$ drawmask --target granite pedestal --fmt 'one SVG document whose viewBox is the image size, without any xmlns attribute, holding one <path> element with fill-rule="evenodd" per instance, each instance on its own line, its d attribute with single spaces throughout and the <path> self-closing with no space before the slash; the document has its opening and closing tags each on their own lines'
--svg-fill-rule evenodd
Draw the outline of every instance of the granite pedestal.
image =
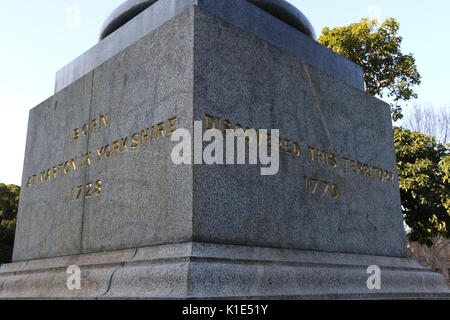
<svg viewBox="0 0 450 320">
<path fill-rule="evenodd" d="M 303 34 L 247 1 L 180 1 L 160 0 L 57 73 L 56 94 L 30 111 L 28 134 L 13 263 L 0 266 L 0 298 L 291 298 L 295 299 L 334 298 L 450 298 L 445 278 L 407 259 L 389 106 L 365 93 L 361 69 Z M 280 129 L 280 147 L 280 165 L 278 175 L 261 176 L 259 165 L 174 165 L 170 155 L 175 143 L 169 138 L 178 129 L 192 130 L 196 120 L 219 129 L 231 128 Z M 81 290 L 68 290 L 66 269 L 77 264 L 81 270 Z M 367 268 L 373 265 L 381 267 L 381 288 L 373 291 L 367 287 Z"/>
</svg>

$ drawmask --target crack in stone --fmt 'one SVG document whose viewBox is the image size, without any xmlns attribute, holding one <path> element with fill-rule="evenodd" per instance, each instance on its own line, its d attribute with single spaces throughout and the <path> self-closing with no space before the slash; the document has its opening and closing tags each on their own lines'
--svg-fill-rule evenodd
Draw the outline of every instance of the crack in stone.
<svg viewBox="0 0 450 320">
<path fill-rule="evenodd" d="M 313 85 L 313 82 L 307 66 L 306 64 L 302 62 L 302 66 L 308 79 L 312 95 L 313 101 L 313 106 L 316 111 L 316 112 L 319 117 L 327 136 L 329 142 L 334 153 L 337 153 L 332 137 L 330 133 L 326 122 L 320 107 L 320 96 L 316 89 L 316 86 Z"/>
<path fill-rule="evenodd" d="M 109 280 L 107 289 L 104 293 L 97 297 L 103 297 L 110 291 L 114 275 L 118 270 L 123 268 L 126 264 L 128 262 L 132 261 L 135 257 L 136 256 L 139 249 L 138 248 L 134 248 L 135 252 L 134 253 L 128 260 L 121 263 L 120 263 L 119 267 L 118 267 L 112 272 Z"/>
</svg>

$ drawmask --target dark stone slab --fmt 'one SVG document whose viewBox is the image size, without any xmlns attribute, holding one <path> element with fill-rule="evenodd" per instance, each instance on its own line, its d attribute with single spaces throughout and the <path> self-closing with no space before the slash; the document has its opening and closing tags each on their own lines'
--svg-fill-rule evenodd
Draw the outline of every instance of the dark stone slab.
<svg viewBox="0 0 450 320">
<path fill-rule="evenodd" d="M 312 66 L 295 56 L 197 7 L 191 8 L 115 56 L 35 109 L 31 113 L 15 254 L 14 261 L 191 241 L 405 257 L 406 253 L 394 154 L 389 108 L 386 104 Z M 260 166 L 202 165 L 174 165 L 170 156 L 174 144 L 169 137 L 170 120 L 175 128 L 193 130 L 193 120 L 204 121 L 206 115 L 257 129 L 279 129 L 283 144 L 278 175 L 260 176 Z M 78 169 L 26 188 L 29 177 L 63 163 L 75 158 Z M 358 163 L 390 173 L 386 181 L 365 175 L 362 168 L 355 175 Z M 309 147 L 319 150 L 330 157 L 328 165 L 311 159 Z M 81 158 L 88 153 L 92 164 L 82 168 Z M 286 152 L 294 149 L 294 141 L 302 152 L 300 156 Z M 89 124 L 87 135 L 83 135 L 84 124 Z M 74 128 L 79 131 L 77 139 L 73 141 Z M 305 177 L 311 186 L 305 193 Z M 320 182 L 314 194 L 314 178 Z M 149 130 L 148 144 L 142 137 Z"/>
</svg>

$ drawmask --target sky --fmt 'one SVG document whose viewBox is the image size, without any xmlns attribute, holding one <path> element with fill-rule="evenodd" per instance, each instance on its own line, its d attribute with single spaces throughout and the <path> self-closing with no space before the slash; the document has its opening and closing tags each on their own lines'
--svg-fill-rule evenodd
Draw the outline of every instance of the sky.
<svg viewBox="0 0 450 320">
<path fill-rule="evenodd" d="M 107 16 L 125 0 L 34 0 L 30 1 L 0 0 L 0 151 L 0 183 L 21 185 L 29 110 L 54 94 L 55 72 L 64 66 L 97 43 L 100 29 Z M 400 23 L 400 34 L 403 38 L 402 49 L 403 53 L 413 53 L 419 70 L 422 76 L 422 84 L 415 89 L 419 96 L 417 103 L 437 107 L 450 106 L 447 77 L 450 73 L 450 65 L 446 62 L 450 51 L 450 43 L 447 31 L 448 12 L 450 12 L 450 1 L 446 0 L 413 1 L 409 0 L 346 0 L 342 1 L 328 0 L 291 0 L 310 20 L 319 36 L 324 26 L 335 27 L 357 22 L 364 17 L 374 17 L 381 21 L 389 17 L 395 17 Z M 405 107 L 406 114 L 410 108 Z"/>
</svg>

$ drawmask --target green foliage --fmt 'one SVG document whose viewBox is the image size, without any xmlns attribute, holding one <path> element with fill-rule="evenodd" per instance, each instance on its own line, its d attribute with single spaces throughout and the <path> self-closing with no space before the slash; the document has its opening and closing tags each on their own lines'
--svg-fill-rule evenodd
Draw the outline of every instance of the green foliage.
<svg viewBox="0 0 450 320">
<path fill-rule="evenodd" d="M 408 236 L 410 241 L 417 242 L 431 246 L 434 237 L 450 237 L 450 151 L 449 146 L 438 143 L 435 138 L 417 132 L 413 132 L 403 128 L 394 127 L 394 138 L 398 168 L 403 211 L 406 224 L 410 227 L 411 231 Z"/>
<path fill-rule="evenodd" d="M 9 262 L 11 258 L 14 241 L 15 229 L 16 225 L 18 208 L 20 191 L 20 187 L 14 185 L 10 185 L 0 184 L 0 263 Z"/>
<path fill-rule="evenodd" d="M 415 64 L 415 60 L 412 54 L 402 54 L 401 48 L 402 37 L 398 36 L 399 24 L 394 18 L 389 18 L 379 25 L 376 20 L 367 19 L 363 19 L 358 23 L 352 24 L 348 26 L 331 29 L 327 27 L 323 29 L 322 34 L 318 41 L 325 46 L 359 65 L 363 68 L 366 87 L 367 92 L 372 95 L 382 97 L 386 92 L 388 97 L 392 97 L 394 102 L 391 104 L 392 110 L 392 117 L 395 121 L 403 117 L 401 107 L 399 104 L 400 100 L 407 101 L 418 96 L 413 90 L 413 86 L 421 83 L 421 77 Z"/>
</svg>

